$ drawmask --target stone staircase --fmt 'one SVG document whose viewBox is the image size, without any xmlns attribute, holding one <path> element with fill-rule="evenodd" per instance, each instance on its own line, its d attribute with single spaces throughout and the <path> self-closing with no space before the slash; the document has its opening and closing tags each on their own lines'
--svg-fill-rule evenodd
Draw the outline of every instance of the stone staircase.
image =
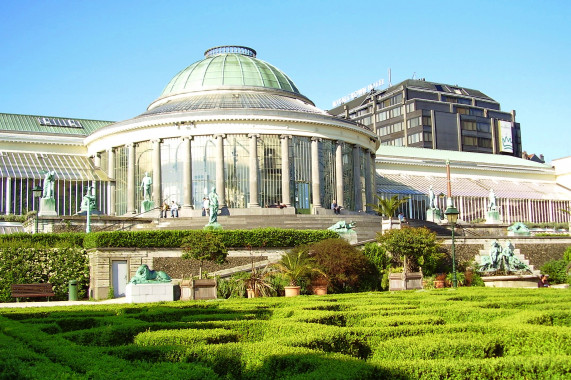
<svg viewBox="0 0 571 380">
<path fill-rule="evenodd" d="M 339 221 L 345 220 L 347 222 L 352 221 L 356 223 L 355 230 L 359 242 L 363 241 L 374 240 L 377 232 L 381 230 L 381 216 L 373 215 L 362 213 L 357 214 L 345 215 L 302 215 L 298 214 L 288 215 L 248 215 L 226 216 L 219 216 L 218 221 L 225 230 L 240 229 L 249 229 L 270 227 L 301 230 L 312 229 L 326 229 Z M 208 222 L 208 217 L 202 217 L 172 218 L 167 218 L 155 219 L 154 223 L 137 225 L 137 229 L 181 230 L 194 229 L 202 229 Z"/>
</svg>

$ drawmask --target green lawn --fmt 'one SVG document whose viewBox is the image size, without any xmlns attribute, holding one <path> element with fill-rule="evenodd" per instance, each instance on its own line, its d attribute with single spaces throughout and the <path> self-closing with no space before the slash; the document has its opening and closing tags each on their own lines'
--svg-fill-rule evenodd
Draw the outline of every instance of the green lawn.
<svg viewBox="0 0 571 380">
<path fill-rule="evenodd" d="M 155 304 L 78 306 L 65 308 L 0 309 L 0 379 L 330 379 L 552 379 L 571 378 L 571 292 L 565 289 L 513 289 L 461 288 L 440 290 L 349 294 L 340 295 L 178 302 Z"/>
</svg>

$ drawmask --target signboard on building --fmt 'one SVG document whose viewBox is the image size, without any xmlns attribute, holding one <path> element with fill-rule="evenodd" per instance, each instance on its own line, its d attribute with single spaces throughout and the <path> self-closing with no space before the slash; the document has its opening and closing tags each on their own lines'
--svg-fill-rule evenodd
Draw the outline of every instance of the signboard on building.
<svg viewBox="0 0 571 380">
<path fill-rule="evenodd" d="M 500 152 L 513 153 L 513 147 L 512 122 L 500 120 L 498 120 L 500 143 Z"/>
<path fill-rule="evenodd" d="M 348 95 L 336 100 L 332 103 L 333 108 L 334 108 L 340 105 L 348 102 L 373 90 L 374 89 L 381 87 L 384 83 L 384 79 L 380 79 L 380 80 L 370 84 L 367 86 L 355 91 Z"/>
</svg>

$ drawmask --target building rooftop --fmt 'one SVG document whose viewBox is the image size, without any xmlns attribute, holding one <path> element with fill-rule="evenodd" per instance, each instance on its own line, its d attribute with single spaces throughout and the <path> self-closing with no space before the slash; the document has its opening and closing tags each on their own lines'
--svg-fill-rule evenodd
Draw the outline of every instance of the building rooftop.
<svg viewBox="0 0 571 380">
<path fill-rule="evenodd" d="M 17 132 L 27 132 L 43 134 L 53 134 L 66 135 L 85 136 L 102 127 L 109 125 L 114 122 L 107 121 L 80 119 L 75 119 L 47 116 L 25 115 L 0 113 L 0 132 L 4 131 Z"/>
<path fill-rule="evenodd" d="M 343 112 L 345 105 L 349 110 L 361 105 L 369 99 L 372 92 L 377 95 L 388 94 L 396 90 L 400 87 L 413 88 L 418 88 L 438 92 L 447 93 L 453 95 L 467 96 L 479 98 L 488 101 L 496 103 L 496 101 L 480 91 L 456 85 L 450 85 L 431 82 L 420 80 L 408 79 L 384 89 L 374 90 L 364 95 L 358 97 L 336 107 L 335 107 L 328 111 L 330 114 L 337 115 Z"/>
<path fill-rule="evenodd" d="M 447 160 L 453 165 L 480 167 L 493 166 L 507 168 L 518 168 L 526 170 L 549 171 L 553 170 L 551 165 L 546 164 L 507 155 L 469 152 L 464 152 L 448 150 L 441 150 L 410 147 L 400 147 L 383 145 L 377 151 L 377 160 L 381 157 L 386 158 L 391 157 L 397 159 L 404 159 L 408 160 L 412 163 L 417 162 L 427 164 L 434 162 L 440 165 Z"/>
<path fill-rule="evenodd" d="M 246 86 L 270 88 L 286 91 L 301 95 L 294 83 L 285 73 L 268 63 L 256 58 L 255 50 L 239 46 L 222 46 L 206 50 L 204 59 L 196 62 L 179 72 L 167 85 L 159 98 L 174 95 L 230 86 Z"/>
</svg>

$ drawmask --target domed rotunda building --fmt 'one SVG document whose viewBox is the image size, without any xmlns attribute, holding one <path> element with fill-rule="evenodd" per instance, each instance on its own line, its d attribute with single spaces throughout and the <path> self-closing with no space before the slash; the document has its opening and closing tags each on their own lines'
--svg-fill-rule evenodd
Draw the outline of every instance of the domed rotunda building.
<svg viewBox="0 0 571 380">
<path fill-rule="evenodd" d="M 367 203 L 372 203 L 375 153 L 379 143 L 376 134 L 367 127 L 352 121 L 334 117 L 316 107 L 312 101 L 303 95 L 289 77 L 274 66 L 257 58 L 254 49 L 238 46 L 222 46 L 206 50 L 203 59 L 187 67 L 174 76 L 157 99 L 150 104 L 145 112 L 135 118 L 101 127 L 85 137 L 87 155 L 94 158 L 94 166 L 102 169 L 109 177 L 106 202 L 108 210 L 100 210 L 110 215 L 130 215 L 144 211 L 142 181 L 146 174 L 152 178 L 151 196 L 154 207 L 174 201 L 182 205 L 181 216 L 200 216 L 204 198 L 215 188 L 222 213 L 232 215 L 250 214 L 309 213 L 322 214 L 334 200 L 348 211 L 364 211 Z"/>
</svg>

